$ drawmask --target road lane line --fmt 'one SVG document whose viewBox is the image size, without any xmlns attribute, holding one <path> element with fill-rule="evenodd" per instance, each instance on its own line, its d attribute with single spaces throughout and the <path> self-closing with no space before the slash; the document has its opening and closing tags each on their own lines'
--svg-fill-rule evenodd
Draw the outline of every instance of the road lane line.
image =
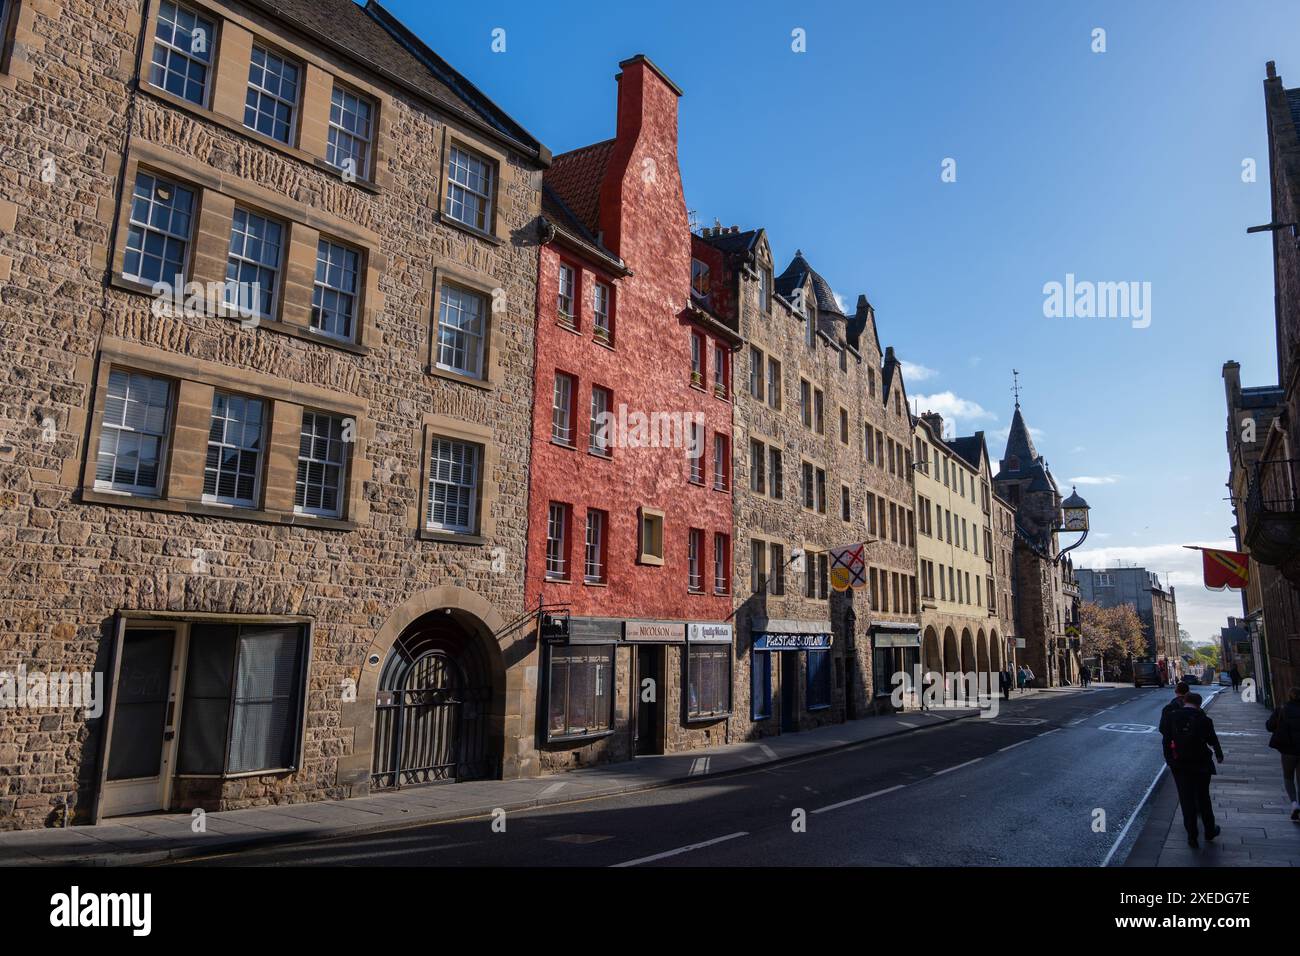
<svg viewBox="0 0 1300 956">
<path fill-rule="evenodd" d="M 1062 728 L 1054 728 L 1044 732 L 1037 735 L 1037 737 L 1045 736 L 1059 731 Z"/>
<path fill-rule="evenodd" d="M 1028 743 L 1035 738 L 1027 738 L 1027 739 L 999 748 L 998 752 L 1004 752 L 1010 750 Z"/>
<path fill-rule="evenodd" d="M 562 781 L 560 782 L 552 783 L 540 792 L 540 796 L 546 796 L 557 792 L 566 786 L 566 782 Z"/>
<path fill-rule="evenodd" d="M 696 843 L 675 849 L 613 865 L 614 868 L 625 868 L 670 857 L 703 848 L 748 835 L 748 831 L 740 831 L 728 835 L 709 840 Z"/>
<path fill-rule="evenodd" d="M 1107 867 L 1114 854 L 1123 841 L 1131 825 L 1137 817 L 1166 770 L 1166 766 L 1163 762 L 1159 770 L 1131 815 L 1125 824 L 1115 842 L 1100 865 L 1101 869 Z"/>
<path fill-rule="evenodd" d="M 810 811 L 814 814 L 817 814 L 837 809 L 854 804 L 896 791 L 905 787 L 904 783 L 865 795 L 853 798 Z"/>
<path fill-rule="evenodd" d="M 975 763 L 981 761 L 984 757 L 979 757 L 954 766 L 937 771 L 932 775 L 936 776 L 941 775 L 957 770 Z"/>
<path fill-rule="evenodd" d="M 768 759 L 773 760 L 777 759 L 777 754 L 767 744 L 759 744 L 759 748 Z"/>
</svg>

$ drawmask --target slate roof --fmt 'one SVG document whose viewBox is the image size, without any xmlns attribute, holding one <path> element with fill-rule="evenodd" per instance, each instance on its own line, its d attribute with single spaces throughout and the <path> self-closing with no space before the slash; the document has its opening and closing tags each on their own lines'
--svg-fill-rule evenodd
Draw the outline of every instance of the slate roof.
<svg viewBox="0 0 1300 956">
<path fill-rule="evenodd" d="M 1299 133 L 1300 131 L 1300 89 L 1292 89 L 1284 91 L 1293 122 L 1296 126 Z"/>
<path fill-rule="evenodd" d="M 593 238 L 599 234 L 599 200 L 601 188 L 615 140 L 610 139 L 554 156 L 550 167 L 544 172 L 544 182 L 564 204 Z"/>
<path fill-rule="evenodd" d="M 1006 450 L 1003 456 L 1004 460 L 1014 456 L 1019 459 L 1023 467 L 1038 459 L 1039 455 L 1033 445 L 1030 434 L 1017 402 L 1015 408 L 1007 442 Z"/>
<path fill-rule="evenodd" d="M 828 314 L 845 317 L 835 298 L 833 291 L 824 278 L 812 268 L 801 252 L 797 251 L 795 256 L 782 274 L 775 279 L 776 292 L 788 300 L 795 290 L 803 285 L 805 278 L 811 276 L 816 307 L 819 314 Z"/>
<path fill-rule="evenodd" d="M 351 0 L 249 0 L 252 5 L 310 35 L 377 74 L 393 77 L 452 114 L 485 126 L 540 156 L 546 153 L 544 146 L 461 74 L 452 67 L 375 0 L 368 0 L 364 8 Z"/>
<path fill-rule="evenodd" d="M 946 443 L 952 450 L 969 464 L 977 471 L 980 469 L 981 452 L 984 445 L 984 432 L 980 431 L 970 436 L 955 437 Z"/>
<path fill-rule="evenodd" d="M 700 233 L 700 238 L 726 254 L 738 255 L 750 252 L 756 244 L 762 231 L 759 227 L 734 233 L 724 231 L 719 234 L 708 234 Z"/>
<path fill-rule="evenodd" d="M 1283 388 L 1276 386 L 1258 386 L 1241 389 L 1240 408 L 1270 408 L 1279 404 L 1284 400 L 1285 393 Z"/>
</svg>

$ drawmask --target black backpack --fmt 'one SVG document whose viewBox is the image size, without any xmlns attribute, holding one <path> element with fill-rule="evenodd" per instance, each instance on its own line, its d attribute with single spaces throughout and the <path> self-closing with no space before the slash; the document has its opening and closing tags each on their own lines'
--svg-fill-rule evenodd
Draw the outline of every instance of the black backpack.
<svg viewBox="0 0 1300 956">
<path fill-rule="evenodd" d="M 1176 766 L 1191 767 L 1203 763 L 1206 752 L 1206 746 L 1198 730 L 1198 711 L 1188 708 L 1184 708 L 1170 715 L 1170 732 L 1169 747 L 1170 761 Z"/>
</svg>

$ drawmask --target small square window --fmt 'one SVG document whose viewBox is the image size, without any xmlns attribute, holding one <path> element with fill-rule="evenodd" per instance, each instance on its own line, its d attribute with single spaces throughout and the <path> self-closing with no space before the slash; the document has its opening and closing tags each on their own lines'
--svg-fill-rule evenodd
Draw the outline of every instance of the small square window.
<svg viewBox="0 0 1300 956">
<path fill-rule="evenodd" d="M 640 533 L 639 549 L 640 547 L 639 562 L 647 564 L 662 565 L 664 560 L 663 542 L 664 538 L 664 515 L 656 510 L 641 508 L 639 517 Z"/>
</svg>

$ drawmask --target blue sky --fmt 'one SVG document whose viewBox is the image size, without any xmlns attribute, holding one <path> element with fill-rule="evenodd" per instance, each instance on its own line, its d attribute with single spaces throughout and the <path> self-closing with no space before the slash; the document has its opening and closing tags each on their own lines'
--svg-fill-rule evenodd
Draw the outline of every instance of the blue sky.
<svg viewBox="0 0 1300 956">
<path fill-rule="evenodd" d="M 1237 595 L 1208 593 L 1199 582 L 1199 558 L 1181 544 L 1230 542 L 1221 364 L 1230 357 L 1242 363 L 1245 385 L 1267 384 L 1275 374 L 1270 240 L 1244 228 L 1270 219 L 1262 84 L 1266 60 L 1274 59 L 1285 84 L 1300 85 L 1300 30 L 1287 31 L 1300 5 L 1250 2 L 1044 3 L 487 3 L 455 5 L 389 0 L 389 8 L 556 153 L 613 135 L 617 61 L 645 52 L 682 88 L 680 157 L 688 202 L 701 223 L 766 227 L 781 269 L 799 247 L 849 304 L 864 291 L 876 309 L 882 340 L 914 367 L 908 393 L 955 419 L 959 434 L 985 428 L 993 457 L 1000 457 L 1012 407 L 1011 368 L 1021 370 L 1022 409 L 1059 484 L 1083 476 L 1094 530 L 1077 564 L 1095 567 L 1120 560 L 1168 573 L 1179 590 L 1180 621 L 1196 639 L 1209 638 L 1240 605 Z M 1043 286 L 1071 273 L 1082 281 L 1151 283 L 1149 328 L 1122 319 L 1045 318 Z M 941 163 L 956 160 L 956 182 L 941 182 Z M 491 51 L 493 29 L 505 29 L 506 52 Z M 1257 162 L 1257 182 L 1241 181 L 1246 158 Z M 794 29 L 806 31 L 806 53 L 792 52 Z M 1105 29 L 1105 53 L 1092 52 L 1094 28 Z"/>
</svg>

